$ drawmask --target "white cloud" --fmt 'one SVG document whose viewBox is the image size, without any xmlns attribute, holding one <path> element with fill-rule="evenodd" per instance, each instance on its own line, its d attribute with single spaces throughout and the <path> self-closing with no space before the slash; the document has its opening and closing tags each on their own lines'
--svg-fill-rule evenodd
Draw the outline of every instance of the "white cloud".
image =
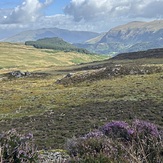
<svg viewBox="0 0 163 163">
<path fill-rule="evenodd" d="M 7 29 L 11 31 L 20 31 L 28 29 L 49 28 L 57 27 L 60 28 L 72 30 L 84 30 L 102 32 L 107 31 L 111 28 L 131 21 L 140 21 L 138 20 L 146 21 L 163 18 L 163 12 L 162 8 L 163 4 L 163 0 L 72 0 L 64 9 L 64 14 L 62 14 L 47 16 L 43 14 L 44 9 L 51 4 L 55 0 L 24 0 L 24 2 L 18 6 L 13 9 L 0 9 L 0 31 L 1 29 L 0 35 Z"/>
<path fill-rule="evenodd" d="M 52 0 L 47 0 L 44 2 L 42 3 L 38 1 L 40 0 L 25 0 L 22 4 L 16 7 L 6 15 L 5 16 L 5 17 L 3 16 L 1 23 L 6 24 L 26 24 L 30 22 L 35 22 L 41 15 L 41 10 L 45 7 L 49 5 L 54 1 Z"/>
<path fill-rule="evenodd" d="M 91 22 L 86 21 L 83 19 L 79 21 L 74 21 L 74 20 L 73 16 L 69 15 L 59 14 L 57 15 L 41 17 L 37 22 L 37 27 L 36 26 L 35 27 L 36 23 L 34 24 L 33 28 L 38 28 L 38 26 L 41 27 L 49 28 L 52 27 L 56 27 L 64 29 L 74 30 L 87 31 L 92 31 L 101 32 L 108 31 L 110 27 L 113 27 L 120 24 L 127 23 L 126 20 L 120 20 L 119 18 L 111 19 L 110 18 L 110 22 L 106 21 L 106 19 L 105 19 L 98 21 L 89 21 Z"/>
<path fill-rule="evenodd" d="M 93 31 L 97 31 L 99 29 L 99 25 L 98 28 L 98 29 L 94 27 L 97 26 L 97 22 L 96 24 L 89 23 L 91 24 L 85 22 L 84 20 L 79 21 L 81 22 L 76 22 L 74 21 L 72 16 L 68 15 L 60 14 L 56 14 L 58 15 L 48 16 L 47 16 L 40 18 L 38 22 L 37 21 L 37 26 L 42 27 L 48 28 L 55 27 L 64 29 L 75 30 Z M 34 29 L 34 26 L 33 27 Z"/>
<path fill-rule="evenodd" d="M 47 0 L 43 3 L 46 5 L 48 5 L 52 3 L 54 1 L 52 0 Z"/>
<path fill-rule="evenodd" d="M 110 18 L 122 17 L 127 18 L 134 18 L 138 17 L 145 18 L 155 18 L 156 16 L 163 17 L 163 11 L 161 6 L 163 6 L 163 0 L 116 0 L 118 1 L 112 0 L 71 0 L 70 4 L 66 6 L 64 10 L 65 14 L 71 15 L 73 16 L 75 21 L 79 21 L 83 19 L 87 21 L 97 20 L 101 19 Z"/>
</svg>

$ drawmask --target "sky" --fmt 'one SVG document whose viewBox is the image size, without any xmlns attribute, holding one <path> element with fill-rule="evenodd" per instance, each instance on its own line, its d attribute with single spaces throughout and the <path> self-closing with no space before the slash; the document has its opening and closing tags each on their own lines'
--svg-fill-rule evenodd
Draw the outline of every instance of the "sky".
<svg viewBox="0 0 163 163">
<path fill-rule="evenodd" d="M 25 30 L 34 29 L 47 28 L 51 28 L 55 27 L 64 29 L 73 30 L 91 31 L 98 32 L 107 32 L 110 28 L 127 23 L 133 21 L 150 21 L 163 18 L 163 0 L 0 0 L 0 39 L 10 36 Z"/>
</svg>

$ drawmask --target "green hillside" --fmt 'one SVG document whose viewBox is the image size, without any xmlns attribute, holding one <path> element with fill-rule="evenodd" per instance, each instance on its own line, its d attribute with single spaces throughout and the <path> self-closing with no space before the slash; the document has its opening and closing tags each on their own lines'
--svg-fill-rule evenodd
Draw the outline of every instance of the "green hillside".
<svg viewBox="0 0 163 163">
<path fill-rule="evenodd" d="M 44 49 L 51 49 L 56 50 L 69 52 L 73 51 L 78 52 L 89 54 L 91 53 L 88 50 L 80 48 L 78 48 L 71 44 L 67 42 L 60 38 L 56 37 L 52 38 L 48 38 L 40 39 L 36 41 L 27 41 L 26 40 L 25 45 L 31 45 L 35 47 L 35 48 Z"/>
</svg>

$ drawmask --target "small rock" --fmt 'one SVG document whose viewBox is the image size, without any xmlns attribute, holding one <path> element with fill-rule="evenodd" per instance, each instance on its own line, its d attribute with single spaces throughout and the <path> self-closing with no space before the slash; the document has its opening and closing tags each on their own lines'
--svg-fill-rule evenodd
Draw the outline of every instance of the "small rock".
<svg viewBox="0 0 163 163">
<path fill-rule="evenodd" d="M 69 78 L 73 76 L 75 74 L 71 73 L 68 73 L 65 77 L 65 78 Z"/>
<path fill-rule="evenodd" d="M 15 71 L 8 73 L 13 77 L 20 78 L 21 77 L 30 76 L 30 72 L 24 72 L 17 70 L 19 71 Z"/>
</svg>

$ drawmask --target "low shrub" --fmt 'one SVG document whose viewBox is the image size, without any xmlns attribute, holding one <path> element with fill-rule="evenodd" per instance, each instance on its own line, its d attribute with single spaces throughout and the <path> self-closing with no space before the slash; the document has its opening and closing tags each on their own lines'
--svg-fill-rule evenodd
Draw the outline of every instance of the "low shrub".
<svg viewBox="0 0 163 163">
<path fill-rule="evenodd" d="M 33 142 L 33 135 L 30 133 L 24 136 L 17 133 L 16 130 L 12 129 L 11 131 L 5 132 L 0 135 L 0 143 L 1 153 L 0 151 L 1 162 L 6 163 L 19 163 L 26 162 L 31 163 L 36 162 L 38 158 L 37 149 Z"/>
<path fill-rule="evenodd" d="M 57 161 L 68 163 L 117 163 L 121 162 L 126 163 L 141 163 L 139 162 L 148 163 L 159 163 L 163 162 L 163 144 L 162 137 L 163 131 L 158 129 L 156 125 L 148 122 L 139 120 L 134 120 L 131 124 L 121 121 L 114 121 L 106 124 L 102 126 L 97 130 L 88 133 L 83 136 L 76 138 L 69 139 L 66 144 L 66 149 L 65 153 L 51 151 L 45 152 L 39 155 L 39 152 L 37 152 L 37 149 L 33 142 L 33 135 L 30 133 L 24 136 L 17 133 L 14 129 L 7 132 L 2 133 L 0 136 L 0 163 L 22 163 L 26 162 L 28 163 L 41 162 L 41 160 L 48 162 L 48 160 L 53 160 L 53 162 L 59 162 Z"/>
<path fill-rule="evenodd" d="M 157 126 L 151 123 L 139 120 L 135 120 L 130 126 L 127 122 L 119 121 L 115 121 L 108 123 L 104 126 L 100 127 L 98 131 L 91 132 L 81 137 L 77 138 L 73 138 L 67 141 L 66 148 L 71 158 L 71 162 L 92 163 L 92 162 L 97 163 L 110 163 L 114 162 L 115 163 L 122 162 L 126 163 L 133 162 L 158 163 L 161 163 L 163 160 L 163 146 L 160 134 L 162 133 L 158 131 Z"/>
<path fill-rule="evenodd" d="M 136 155 L 134 156 L 138 158 L 143 162 L 156 163 L 161 163 L 163 160 L 163 144 L 161 136 L 162 132 L 159 132 L 157 126 L 151 123 L 145 121 L 135 120 L 132 124 L 133 130 L 134 128 L 134 133 L 131 146 L 132 152 L 133 150 L 132 155 Z"/>
<path fill-rule="evenodd" d="M 100 129 L 103 133 L 109 137 L 113 138 L 117 138 L 122 139 L 127 141 L 130 140 L 133 133 L 134 132 L 132 128 L 126 123 L 122 121 L 116 121 L 108 123 L 100 128 Z"/>
</svg>

